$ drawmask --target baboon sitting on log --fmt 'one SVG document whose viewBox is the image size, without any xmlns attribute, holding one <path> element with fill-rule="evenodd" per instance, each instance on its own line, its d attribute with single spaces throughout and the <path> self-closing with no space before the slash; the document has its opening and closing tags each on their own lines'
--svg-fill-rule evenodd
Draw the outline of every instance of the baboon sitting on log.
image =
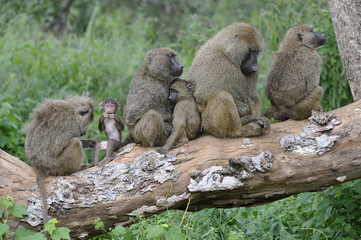
<svg viewBox="0 0 361 240">
<path fill-rule="evenodd" d="M 131 84 L 130 92 L 127 97 L 124 112 L 124 120 L 128 127 L 128 134 L 123 145 L 133 142 L 139 143 L 145 147 L 163 146 L 172 130 L 171 120 L 172 116 L 172 107 L 168 98 L 170 85 L 174 79 L 182 74 L 183 66 L 176 60 L 176 52 L 168 48 L 156 48 L 149 51 L 146 55 L 144 60 Z"/>
<path fill-rule="evenodd" d="M 277 52 L 275 52 L 275 58 L 266 79 L 267 83 L 266 89 L 267 97 L 270 99 L 272 106 L 267 109 L 263 115 L 268 118 L 272 117 L 277 120 L 284 120 L 291 119 L 300 120 L 305 119 L 311 115 L 311 110 L 316 110 L 321 111 L 322 109 L 320 102 L 323 95 L 323 89 L 319 85 L 320 78 L 323 60 L 315 49 L 325 44 L 326 40 L 325 35 L 313 31 L 313 27 L 308 25 L 299 25 L 289 29 Z"/>
</svg>

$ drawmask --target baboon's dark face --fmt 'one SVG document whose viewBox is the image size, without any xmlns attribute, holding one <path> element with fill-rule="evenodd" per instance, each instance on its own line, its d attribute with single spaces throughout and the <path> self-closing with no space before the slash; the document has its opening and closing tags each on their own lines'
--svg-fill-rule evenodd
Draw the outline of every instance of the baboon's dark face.
<svg viewBox="0 0 361 240">
<path fill-rule="evenodd" d="M 325 44 L 326 40 L 325 35 L 314 31 L 313 26 L 305 25 L 299 25 L 290 30 L 290 33 L 297 37 L 297 41 L 302 43 L 307 46 L 312 48 L 316 48 L 320 47 Z"/>
<path fill-rule="evenodd" d="M 181 75 L 183 71 L 183 65 L 180 64 L 176 58 L 176 55 L 173 54 L 169 56 L 170 64 L 170 68 L 171 74 L 173 77 L 177 77 Z"/>
<path fill-rule="evenodd" d="M 242 61 L 241 68 L 242 73 L 247 76 L 258 71 L 258 65 L 257 61 L 258 55 L 258 50 L 252 50 L 246 58 Z"/>
<path fill-rule="evenodd" d="M 171 88 L 169 93 L 169 97 L 168 98 L 172 105 L 174 106 L 178 101 L 178 93 L 179 95 L 178 91 L 172 88 Z"/>
<path fill-rule="evenodd" d="M 238 66 L 239 66 L 242 73 L 247 76 L 251 75 L 258 72 L 258 54 L 262 51 L 263 47 L 263 41 L 262 37 L 259 32 L 258 32 L 252 27 L 248 25 L 241 29 L 238 33 L 234 35 L 228 44 L 226 48 L 226 54 L 231 61 Z"/>
<path fill-rule="evenodd" d="M 314 45 L 316 48 L 325 44 L 326 40 L 325 35 L 323 34 L 318 33 L 312 30 L 311 29 L 311 33 L 312 33 L 314 37 L 314 41 L 315 45 Z"/>
<path fill-rule="evenodd" d="M 177 61 L 176 56 L 176 52 L 171 49 L 165 48 L 156 48 L 151 50 L 147 53 L 146 60 L 146 64 L 148 67 L 150 74 L 156 78 L 167 79 L 169 85 L 171 81 L 175 77 L 177 77 L 181 75 L 183 71 L 183 66 Z"/>
</svg>

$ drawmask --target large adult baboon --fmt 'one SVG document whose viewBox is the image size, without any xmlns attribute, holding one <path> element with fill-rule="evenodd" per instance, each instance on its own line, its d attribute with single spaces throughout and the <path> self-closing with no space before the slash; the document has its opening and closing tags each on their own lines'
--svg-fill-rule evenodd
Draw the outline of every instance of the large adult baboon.
<svg viewBox="0 0 361 240">
<path fill-rule="evenodd" d="M 33 110 L 32 119 L 26 130 L 25 149 L 26 157 L 32 165 L 37 175 L 37 181 L 43 204 L 44 227 L 48 219 L 47 206 L 47 198 L 43 180 L 49 174 L 58 175 L 68 175 L 80 169 L 85 156 L 79 137 L 85 134 L 87 126 L 93 119 L 93 102 L 87 97 L 78 96 L 69 98 L 65 100 L 53 99 L 47 99 L 44 103 L 40 104 Z"/>
<path fill-rule="evenodd" d="M 267 95 L 271 102 L 272 106 L 265 111 L 264 115 L 268 118 L 273 117 L 278 120 L 294 119 L 297 120 L 305 119 L 311 115 L 311 110 L 322 110 L 320 103 L 323 93 L 323 89 L 319 85 L 320 77 L 322 69 L 322 59 L 315 49 L 325 44 L 326 39 L 324 35 L 313 31 L 313 27 L 308 25 L 299 25 L 289 29 L 277 52 L 275 52 L 275 58 L 268 74 L 266 91 Z"/>
<path fill-rule="evenodd" d="M 170 85 L 173 79 L 181 75 L 184 67 L 176 60 L 176 52 L 168 48 L 156 48 L 149 51 L 146 55 L 144 60 L 131 84 L 130 91 L 127 97 L 124 112 L 124 120 L 128 127 L 128 135 L 124 143 L 125 144 L 133 141 L 140 144 L 145 147 L 162 146 L 164 145 L 172 129 L 171 120 L 172 122 L 172 106 L 168 98 Z"/>
<path fill-rule="evenodd" d="M 202 122 L 202 126 L 205 131 L 217 137 L 241 137 L 262 135 L 265 129 L 269 129 L 269 121 L 265 118 L 260 118 L 260 114 L 261 100 L 256 88 L 258 77 L 258 70 L 257 57 L 264 47 L 263 39 L 260 32 L 250 24 L 246 23 L 235 23 L 222 30 L 200 48 L 194 59 L 188 74 L 187 80 L 194 83 L 194 95 L 198 108 L 201 113 Z"/>
</svg>

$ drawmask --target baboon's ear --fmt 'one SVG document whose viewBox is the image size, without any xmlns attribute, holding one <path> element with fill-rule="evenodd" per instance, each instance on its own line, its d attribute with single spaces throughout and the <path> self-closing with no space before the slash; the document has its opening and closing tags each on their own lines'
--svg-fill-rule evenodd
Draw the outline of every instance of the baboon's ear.
<svg viewBox="0 0 361 240">
<path fill-rule="evenodd" d="M 238 36 L 239 35 L 234 35 L 231 41 L 231 43 L 234 43 Z"/>
<path fill-rule="evenodd" d="M 299 32 L 297 35 L 297 37 L 299 42 L 302 42 L 303 41 L 302 36 Z"/>
<path fill-rule="evenodd" d="M 119 102 L 117 102 L 117 110 L 120 110 L 121 106 L 121 103 Z"/>
<path fill-rule="evenodd" d="M 99 107 L 102 111 L 103 107 L 103 102 L 102 100 L 99 104 Z"/>
</svg>

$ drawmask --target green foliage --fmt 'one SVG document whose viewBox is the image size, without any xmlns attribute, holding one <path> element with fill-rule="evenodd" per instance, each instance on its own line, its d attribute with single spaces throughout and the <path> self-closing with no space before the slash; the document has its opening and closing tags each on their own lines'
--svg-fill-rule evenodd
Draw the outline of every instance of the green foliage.
<svg viewBox="0 0 361 240">
<path fill-rule="evenodd" d="M 139 222 L 125 228 L 119 226 L 105 234 L 93 239 L 208 239 L 212 240 L 225 239 L 266 239 L 326 239 L 345 240 L 358 239 L 361 235 L 361 231 L 359 227 L 361 223 L 361 179 L 340 185 L 334 186 L 322 192 L 299 194 L 270 204 L 249 208 L 217 209 L 204 209 L 198 212 L 192 213 L 170 210 L 164 213 L 145 219 L 138 217 Z"/>
<path fill-rule="evenodd" d="M 11 197 L 6 197 L 0 200 L 0 240 L 7 239 L 8 236 L 12 236 L 13 233 L 11 232 L 8 224 L 7 223 L 9 216 L 12 216 L 18 218 L 23 218 L 28 215 L 28 213 L 25 206 L 21 204 L 14 203 L 14 199 Z M 15 240 L 45 240 L 47 239 L 42 232 L 47 231 L 50 235 L 50 239 L 57 240 L 66 239 L 70 240 L 70 232 L 69 228 L 65 227 L 61 227 L 57 228 L 55 225 L 58 221 L 54 218 L 47 222 L 45 229 L 41 232 L 36 233 L 26 228 L 19 228 L 15 230 Z"/>
</svg>

